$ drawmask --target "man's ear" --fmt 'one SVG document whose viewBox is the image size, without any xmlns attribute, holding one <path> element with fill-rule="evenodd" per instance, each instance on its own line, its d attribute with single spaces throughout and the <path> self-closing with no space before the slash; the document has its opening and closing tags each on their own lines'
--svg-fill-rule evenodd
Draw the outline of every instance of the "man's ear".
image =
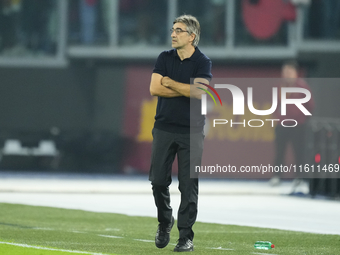
<svg viewBox="0 0 340 255">
<path fill-rule="evenodd" d="M 192 44 L 196 36 L 196 34 L 192 33 L 190 35 L 191 39 L 192 38 L 191 42 Z"/>
</svg>

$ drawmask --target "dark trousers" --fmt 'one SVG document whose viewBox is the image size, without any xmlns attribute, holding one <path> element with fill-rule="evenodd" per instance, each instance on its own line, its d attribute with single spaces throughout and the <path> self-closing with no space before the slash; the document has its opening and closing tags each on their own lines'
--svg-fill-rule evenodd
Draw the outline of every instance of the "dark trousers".
<svg viewBox="0 0 340 255">
<path fill-rule="evenodd" d="M 285 155 L 286 155 L 288 143 L 292 143 L 295 161 L 296 166 L 304 164 L 305 146 L 305 124 L 300 124 L 295 127 L 283 127 L 279 125 L 275 127 L 275 147 L 276 151 L 275 162 L 275 166 L 284 165 Z M 275 175 L 280 176 L 280 172 Z"/>
<path fill-rule="evenodd" d="M 152 186 L 153 193 L 158 215 L 158 221 L 161 223 L 170 223 L 172 215 L 172 209 L 170 205 L 170 199 L 169 186 L 172 181 L 171 175 L 172 165 L 177 154 L 178 162 L 178 171 L 179 189 L 181 193 L 181 203 L 178 211 L 177 224 L 179 231 L 179 237 L 182 238 L 186 237 L 193 241 L 194 234 L 192 227 L 196 220 L 197 215 L 198 193 L 198 178 L 190 178 L 190 170 L 193 174 L 194 165 L 201 165 L 201 161 L 203 149 L 203 142 L 204 136 L 202 133 L 196 134 L 179 134 L 166 132 L 155 128 L 152 130 L 153 138 L 151 164 L 149 176 Z"/>
</svg>

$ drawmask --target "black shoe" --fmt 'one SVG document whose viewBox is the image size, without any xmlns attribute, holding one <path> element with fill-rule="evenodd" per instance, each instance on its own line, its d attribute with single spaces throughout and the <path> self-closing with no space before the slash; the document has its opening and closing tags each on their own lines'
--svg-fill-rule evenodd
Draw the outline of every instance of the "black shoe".
<svg viewBox="0 0 340 255">
<path fill-rule="evenodd" d="M 178 243 L 174 249 L 174 252 L 187 252 L 194 251 L 194 248 L 193 243 L 190 239 L 186 238 L 180 238 L 178 241 Z"/>
<path fill-rule="evenodd" d="M 165 224 L 165 225 L 161 223 L 158 226 L 157 232 L 155 238 L 155 244 L 157 248 L 163 248 L 167 246 L 170 240 L 170 233 L 172 228 L 174 224 L 174 218 L 172 215 L 171 221 L 169 224 Z"/>
</svg>

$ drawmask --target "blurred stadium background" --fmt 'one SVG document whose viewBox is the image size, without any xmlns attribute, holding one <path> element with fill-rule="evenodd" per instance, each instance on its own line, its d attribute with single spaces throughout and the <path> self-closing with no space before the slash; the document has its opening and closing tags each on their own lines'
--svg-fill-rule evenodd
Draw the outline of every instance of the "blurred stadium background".
<svg viewBox="0 0 340 255">
<path fill-rule="evenodd" d="M 144 0 L 0 0 L 0 109 L 0 143 L 1 153 L 0 170 L 8 172 L 74 173 L 121 174 L 129 175 L 148 174 L 151 150 L 151 131 L 155 111 L 156 99 L 149 96 L 149 83 L 154 63 L 159 53 L 170 48 L 170 28 L 175 17 L 184 13 L 195 15 L 201 23 L 201 40 L 199 46 L 205 54 L 213 60 L 213 77 L 279 77 L 282 62 L 288 59 L 297 59 L 301 65 L 301 74 L 308 78 L 337 78 L 339 74 L 340 58 L 340 1 L 335 0 Z M 320 154 L 323 163 L 340 163 L 340 87 L 338 83 L 324 89 L 321 84 L 310 84 L 316 103 L 316 109 L 310 122 L 309 134 L 311 138 L 306 145 L 306 156 L 314 163 L 315 155 Z M 266 161 L 273 161 L 273 136 L 265 139 L 248 140 L 241 135 L 237 137 L 223 137 L 224 141 L 235 143 L 240 142 L 267 150 Z M 339 197 L 339 180 L 322 180 L 315 184 L 320 194 Z M 244 155 L 238 158 L 240 165 L 248 155 Z M 257 157 L 258 149 L 252 157 Z"/>
</svg>

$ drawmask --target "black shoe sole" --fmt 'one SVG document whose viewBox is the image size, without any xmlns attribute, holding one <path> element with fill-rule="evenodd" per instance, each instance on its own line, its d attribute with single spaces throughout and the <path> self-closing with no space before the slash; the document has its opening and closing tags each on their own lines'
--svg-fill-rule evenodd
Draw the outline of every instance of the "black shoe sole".
<svg viewBox="0 0 340 255">
<path fill-rule="evenodd" d="M 194 251 L 194 250 L 193 246 L 191 249 L 187 250 L 180 250 L 174 249 L 174 252 L 190 252 Z"/>
<path fill-rule="evenodd" d="M 155 238 L 155 243 L 156 247 L 161 249 L 164 248 L 169 244 L 170 240 L 170 234 L 169 232 L 169 237 L 168 242 L 162 245 L 157 245 L 156 240 Z M 172 217 L 171 222 L 171 226 L 170 233 L 172 229 L 172 228 L 174 224 L 174 220 L 175 222 L 173 215 Z"/>
</svg>

